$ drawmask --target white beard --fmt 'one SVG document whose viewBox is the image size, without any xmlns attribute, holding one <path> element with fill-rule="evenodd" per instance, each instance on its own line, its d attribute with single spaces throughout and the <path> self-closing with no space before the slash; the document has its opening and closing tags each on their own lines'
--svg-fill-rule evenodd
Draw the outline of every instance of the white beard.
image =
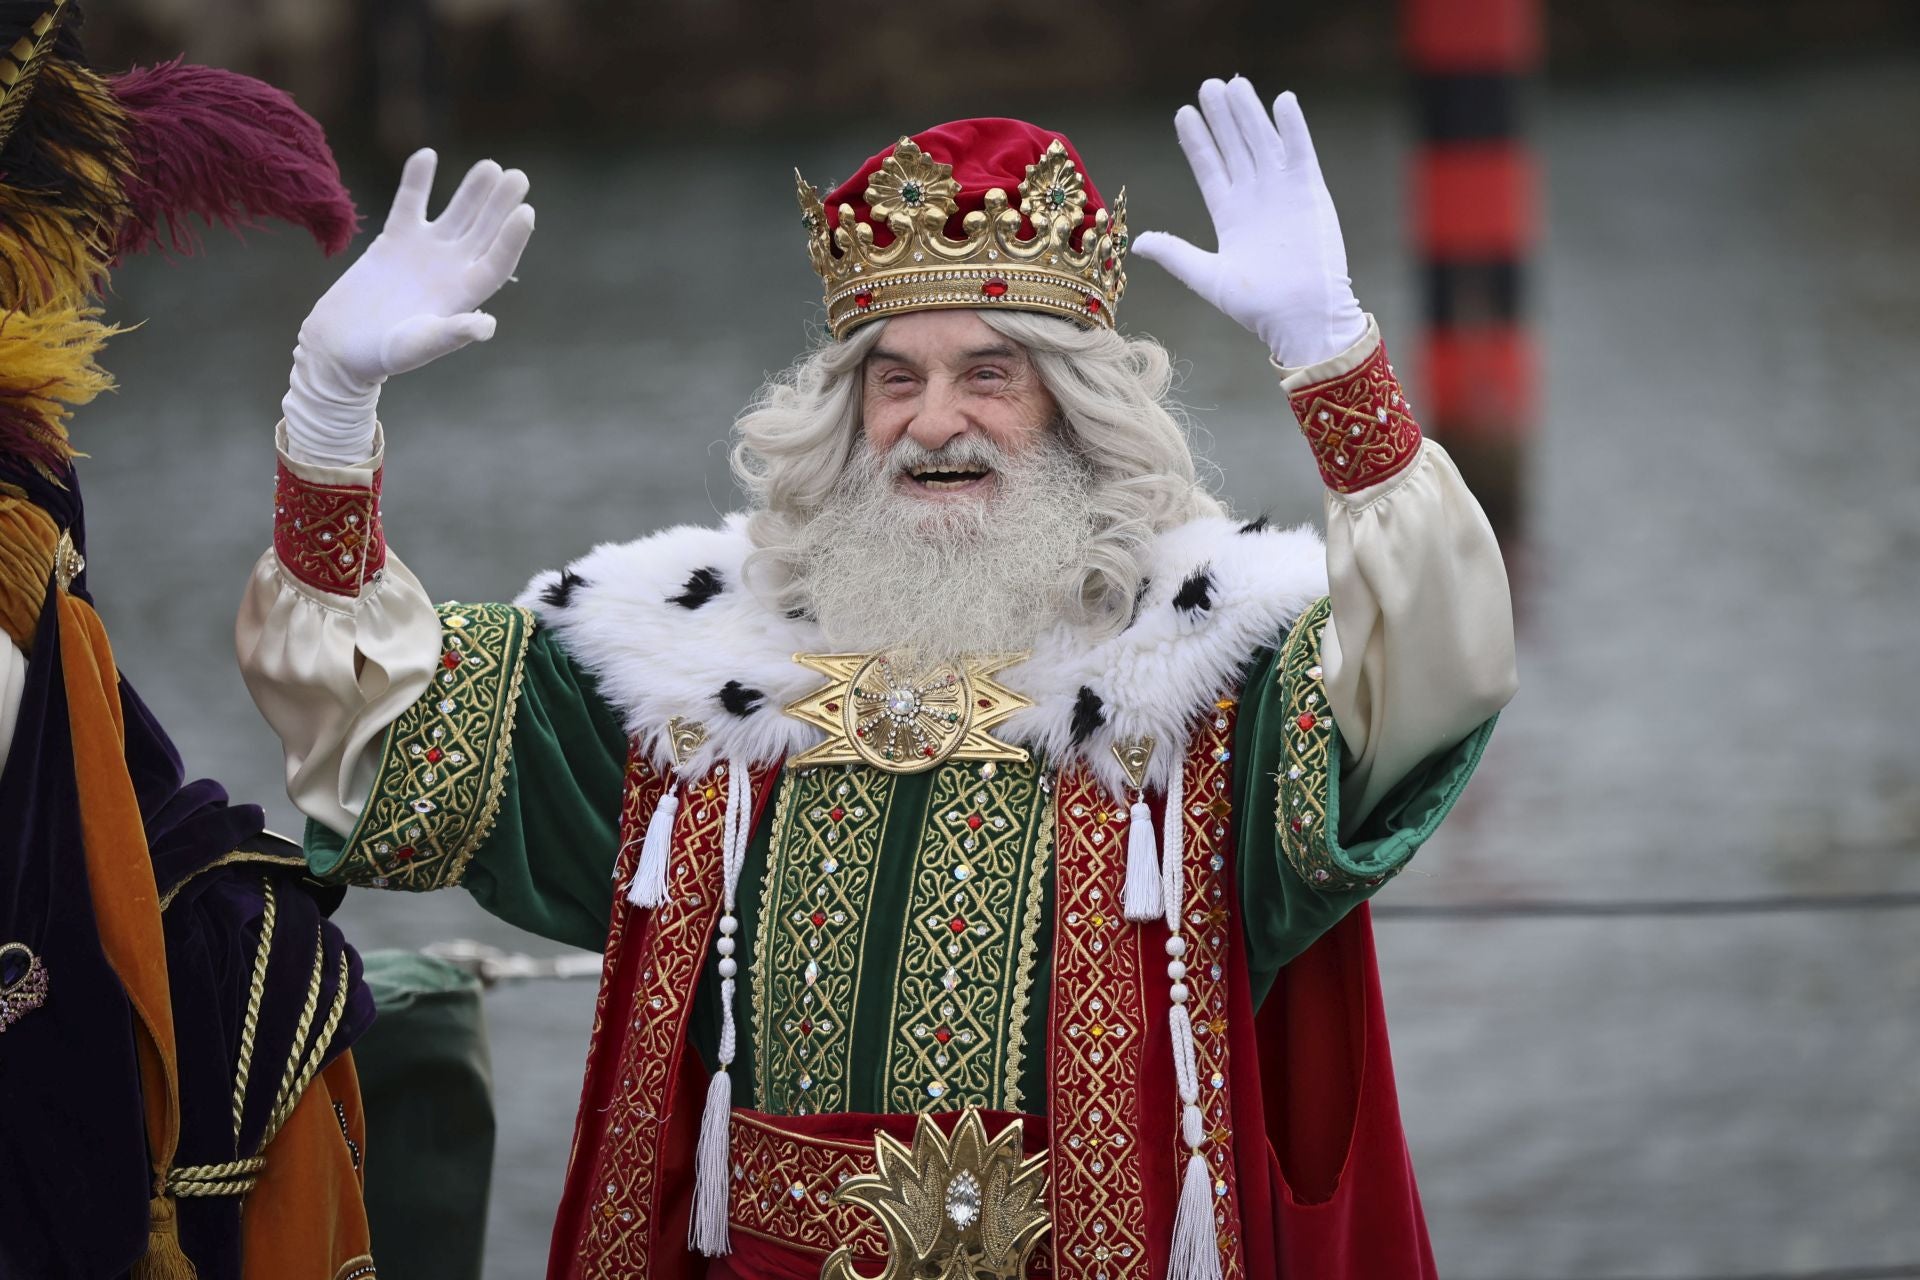
<svg viewBox="0 0 1920 1280">
<path fill-rule="evenodd" d="M 812 611 L 833 648 L 851 651 L 907 650 L 929 659 L 1023 651 L 1078 605 L 1093 528 L 1091 475 L 1084 463 L 1054 430 L 1014 456 L 977 437 L 965 437 L 931 453 L 905 438 L 883 457 L 863 448 L 824 507 L 808 522 L 800 541 L 801 584 Z M 901 493 L 894 484 L 903 467 L 922 462 L 951 466 L 986 464 L 995 471 L 994 488 L 986 497 L 936 503 Z"/>
</svg>

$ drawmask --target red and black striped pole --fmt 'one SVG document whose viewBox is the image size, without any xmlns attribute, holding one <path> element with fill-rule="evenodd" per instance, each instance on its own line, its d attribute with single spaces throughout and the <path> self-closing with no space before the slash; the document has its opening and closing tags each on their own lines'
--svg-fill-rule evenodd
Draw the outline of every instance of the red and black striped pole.
<svg viewBox="0 0 1920 1280">
<path fill-rule="evenodd" d="M 1417 86 L 1420 138 L 1413 174 L 1414 234 L 1423 272 L 1425 320 L 1419 363 L 1424 389 L 1420 420 L 1447 447 L 1500 533 L 1517 532 L 1523 513 L 1527 443 L 1536 414 L 1536 355 L 1526 323 L 1526 267 L 1539 231 L 1535 167 L 1523 134 L 1523 97 L 1542 57 L 1542 0 L 1402 0 L 1403 47 Z"/>
</svg>

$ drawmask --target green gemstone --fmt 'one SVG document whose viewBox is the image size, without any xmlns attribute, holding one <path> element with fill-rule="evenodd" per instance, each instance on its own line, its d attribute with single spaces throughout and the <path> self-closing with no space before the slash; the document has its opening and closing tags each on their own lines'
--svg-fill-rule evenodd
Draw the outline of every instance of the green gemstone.
<svg viewBox="0 0 1920 1280">
<path fill-rule="evenodd" d="M 910 206 L 918 206 L 923 200 L 923 191 L 920 185 L 916 183 L 910 182 L 903 185 L 901 193 L 903 202 Z"/>
<path fill-rule="evenodd" d="M 1115 242 L 1115 248 L 1124 252 L 1129 246 L 1130 242 L 1130 238 L 1127 234 L 1123 233 L 1116 237 Z"/>
<path fill-rule="evenodd" d="M 1066 204 L 1067 194 L 1061 186 L 1056 185 L 1048 192 L 1048 201 L 1051 206 L 1058 208 Z"/>
</svg>

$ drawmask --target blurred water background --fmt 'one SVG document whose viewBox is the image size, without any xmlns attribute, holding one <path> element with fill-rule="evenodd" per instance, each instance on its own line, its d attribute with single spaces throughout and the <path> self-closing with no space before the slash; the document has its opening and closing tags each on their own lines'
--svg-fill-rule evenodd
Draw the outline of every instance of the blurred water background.
<svg viewBox="0 0 1920 1280">
<path fill-rule="evenodd" d="M 1530 291 L 1544 354 L 1545 407 L 1530 465 L 1528 536 L 1508 549 L 1518 597 L 1523 686 L 1462 806 L 1383 904 L 1920 891 L 1920 430 L 1920 58 L 1907 5 L 1826 3 L 1555 6 L 1555 72 L 1531 95 L 1531 131 L 1546 172 L 1547 233 Z M 396 4 L 382 12 L 426 42 L 365 54 L 365 7 L 156 3 L 91 21 L 102 63 L 176 53 L 256 70 L 298 88 L 346 142 L 349 178 L 376 228 L 404 148 L 428 140 L 442 148 L 441 199 L 467 163 L 486 153 L 529 170 L 540 226 L 490 344 L 394 382 L 385 393 L 389 540 L 438 598 L 499 599 L 593 544 L 729 510 L 726 426 L 762 379 L 802 350 L 819 310 L 790 198 L 793 165 L 825 184 L 899 134 L 954 114 L 1025 113 L 1073 137 L 1100 185 L 1129 187 L 1133 226 L 1209 234 L 1169 120 L 1198 74 L 1239 72 L 1300 91 L 1345 228 L 1359 296 L 1408 354 L 1419 318 L 1403 190 L 1411 128 L 1384 3 L 1296 19 L 1248 5 L 1122 6 L 1126 23 L 1006 17 L 1010 64 L 977 82 L 962 73 L 979 34 L 905 40 L 906 17 L 761 24 L 791 47 L 743 46 L 626 21 L 605 44 L 523 5 Z M 1920 911 L 1687 918 L 1385 921 L 1378 930 L 1403 1104 L 1443 1274 L 1463 1280 L 1675 1279 L 1920 1264 Z M 296 831 L 273 740 L 233 668 L 230 624 L 242 581 L 268 538 L 273 424 L 298 321 L 342 265 L 284 232 L 214 245 L 201 261 L 138 261 L 116 273 L 111 315 L 141 325 L 109 352 L 122 389 L 79 417 L 93 582 L 122 662 L 191 762 Z M 587 981 L 498 987 L 486 997 L 501 1127 L 488 1238 L 491 1280 L 540 1275 L 569 1140 L 594 992 Z M 1318 520 L 1320 488 L 1257 343 L 1142 262 L 1120 316 L 1184 358 L 1182 394 L 1233 504 L 1284 521 Z M 363 948 L 470 937 L 539 955 L 556 948 L 490 920 L 459 892 L 417 898 L 354 892 L 338 918 Z M 739 18 L 742 5 L 670 5 L 661 23 Z M 438 47 L 425 36 L 465 19 L 482 32 Z M 872 68 L 864 90 L 811 66 Z M 1152 24 L 1198 32 L 1174 51 Z M 407 58 L 433 72 L 412 94 Z M 1417 407 L 1422 371 L 1400 361 Z"/>
</svg>

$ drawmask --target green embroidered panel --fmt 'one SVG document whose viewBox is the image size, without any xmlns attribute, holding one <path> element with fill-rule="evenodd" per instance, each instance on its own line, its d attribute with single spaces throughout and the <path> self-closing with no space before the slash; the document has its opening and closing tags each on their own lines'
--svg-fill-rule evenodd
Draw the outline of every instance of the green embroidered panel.
<svg viewBox="0 0 1920 1280">
<path fill-rule="evenodd" d="M 855 1013 L 870 952 L 866 936 L 874 915 L 874 883 L 896 776 L 866 767 L 822 768 L 786 773 L 781 788 L 754 941 L 753 999 L 756 1076 L 763 1111 L 798 1115 L 848 1110 Z"/>
<path fill-rule="evenodd" d="M 997 764 L 987 778 L 979 778 L 980 764 L 948 763 L 938 768 L 914 868 L 904 937 L 892 987 L 893 1006 L 887 1047 L 885 1109 L 893 1114 L 974 1106 L 1020 1110 L 1024 1029 L 1039 938 L 1045 875 L 1051 858 L 1053 817 L 1052 793 L 1042 791 L 1036 764 Z"/>
<path fill-rule="evenodd" d="M 440 604 L 442 652 L 428 689 L 390 725 L 382 747 L 375 785 L 357 826 L 333 861 L 313 870 L 330 881 L 422 892 L 458 883 L 493 824 L 506 782 L 515 712 L 533 618 L 529 611 L 504 604 Z"/>
<path fill-rule="evenodd" d="M 970 1104 L 1007 1110 L 1045 1102 L 1027 1095 L 1046 1046 L 1034 1042 L 1035 991 L 1046 968 L 1046 906 L 1053 832 L 1052 797 L 1038 766 L 949 762 L 926 774 L 899 777 L 865 766 L 807 768 L 783 775 L 757 893 L 742 893 L 753 959 L 747 978 L 755 1105 L 770 1113 L 800 1115 L 838 1111 L 943 1111 Z"/>
</svg>

